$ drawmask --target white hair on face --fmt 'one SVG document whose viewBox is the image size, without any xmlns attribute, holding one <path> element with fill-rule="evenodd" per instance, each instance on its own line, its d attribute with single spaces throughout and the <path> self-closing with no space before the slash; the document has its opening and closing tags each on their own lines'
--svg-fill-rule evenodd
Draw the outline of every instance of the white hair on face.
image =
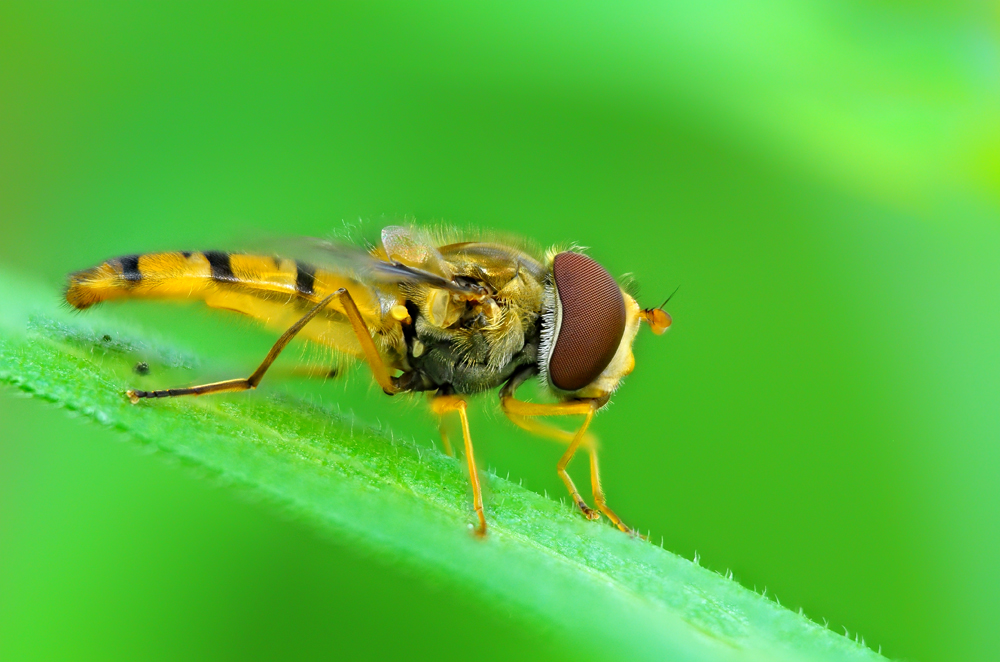
<svg viewBox="0 0 1000 662">
<path fill-rule="evenodd" d="M 550 277 L 547 281 L 544 288 L 542 307 L 542 327 L 538 358 L 538 371 L 540 384 L 546 388 L 552 388 L 549 377 L 548 367 L 558 334 L 561 323 L 561 308 L 553 279 Z"/>
</svg>

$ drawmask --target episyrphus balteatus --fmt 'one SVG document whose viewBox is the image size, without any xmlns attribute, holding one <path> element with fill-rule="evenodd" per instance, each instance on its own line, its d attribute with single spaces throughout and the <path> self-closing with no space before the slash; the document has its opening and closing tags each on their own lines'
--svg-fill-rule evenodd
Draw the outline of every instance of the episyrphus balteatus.
<svg viewBox="0 0 1000 662">
<path fill-rule="evenodd" d="M 199 299 L 211 307 L 242 313 L 285 329 L 264 360 L 249 377 L 189 387 L 126 393 L 134 404 L 143 399 L 254 390 L 279 354 L 297 336 L 366 361 L 384 393 L 431 392 L 430 408 L 440 419 L 453 412 L 459 415 L 480 535 L 487 527 L 466 411 L 466 396 L 498 388 L 501 409 L 512 422 L 530 432 L 569 444 L 556 467 L 578 509 L 591 521 L 602 513 L 622 531 L 633 533 L 608 506 L 600 482 L 596 444 L 588 429 L 594 417 L 634 367 L 633 341 L 643 321 L 657 334 L 665 333 L 672 321 L 663 307 L 642 309 L 602 266 L 578 249 L 537 251 L 520 241 L 406 226 L 384 227 L 379 244 L 363 247 L 320 241 L 311 252 L 320 258 L 310 263 L 287 258 L 217 251 L 152 253 L 119 257 L 70 275 L 65 300 L 79 310 L 104 301 L 124 298 Z M 565 468 L 581 447 L 588 453 L 595 508 L 586 505 Z M 555 403 L 534 403 L 516 399 L 515 390 L 534 375 Z M 581 415 L 584 422 L 572 433 L 537 419 L 541 417 Z M 451 446 L 442 423 L 441 430 L 445 450 L 451 455 Z"/>
</svg>

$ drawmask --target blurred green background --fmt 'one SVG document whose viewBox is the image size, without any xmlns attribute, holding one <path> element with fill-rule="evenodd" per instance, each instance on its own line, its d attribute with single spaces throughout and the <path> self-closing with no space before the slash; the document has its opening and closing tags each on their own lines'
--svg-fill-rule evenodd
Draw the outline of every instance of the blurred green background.
<svg viewBox="0 0 1000 662">
<path fill-rule="evenodd" d="M 64 274 L 114 255 L 152 250 L 230 248 L 266 235 L 318 235 L 359 218 L 377 225 L 406 217 L 497 228 L 548 243 L 576 240 L 614 273 L 634 272 L 644 305 L 656 305 L 680 283 L 668 336 L 640 335 L 635 373 L 599 420 L 605 488 L 616 511 L 666 547 L 740 580 L 895 657 L 925 662 L 998 659 L 1000 482 L 1000 9 L 993 3 L 714 1 L 695 3 L 414 4 L 1 3 L 0 21 L 0 269 L 31 275 L 58 290 Z M 273 507 L 120 442 L 120 436 L 4 388 L 0 398 L 0 659 L 265 659 L 375 656 L 502 659 L 529 653 L 558 660 L 560 643 L 475 599 L 370 558 L 344 541 L 328 540 Z M 264 354 L 275 335 L 195 308 L 129 302 L 113 312 L 241 374 Z M 485 397 L 472 419 L 480 462 L 550 495 L 564 493 L 553 467 L 560 451 L 503 423 Z M 358 377 L 344 383 L 274 379 L 263 388 L 307 390 L 430 445 L 436 429 L 418 408 L 389 403 Z"/>
</svg>

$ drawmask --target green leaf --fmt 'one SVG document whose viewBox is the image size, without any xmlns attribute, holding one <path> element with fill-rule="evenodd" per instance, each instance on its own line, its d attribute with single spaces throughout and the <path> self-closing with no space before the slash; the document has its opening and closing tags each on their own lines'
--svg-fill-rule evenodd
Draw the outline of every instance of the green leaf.
<svg viewBox="0 0 1000 662">
<path fill-rule="evenodd" d="M 195 356 L 141 339 L 149 335 L 103 320 L 100 311 L 78 316 L 57 308 L 55 292 L 0 273 L 0 380 L 218 474 L 222 479 L 250 486 L 328 533 L 450 586 L 565 642 L 567 653 L 576 659 L 613 657 L 680 660 L 870 660 L 884 659 L 863 645 L 831 631 L 724 577 L 645 541 L 627 536 L 603 523 L 588 522 L 569 507 L 482 471 L 491 533 L 485 540 L 471 535 L 472 510 L 463 462 L 382 432 L 331 409 L 287 395 L 265 395 L 231 398 L 180 398 L 130 404 L 123 393 L 134 380 L 133 367 L 140 356 L 167 380 L 200 363 Z"/>
</svg>

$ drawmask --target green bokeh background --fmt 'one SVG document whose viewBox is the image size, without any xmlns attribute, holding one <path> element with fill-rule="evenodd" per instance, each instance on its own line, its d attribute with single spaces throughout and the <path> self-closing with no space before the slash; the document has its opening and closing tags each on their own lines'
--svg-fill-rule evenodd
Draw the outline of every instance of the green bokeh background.
<svg viewBox="0 0 1000 662">
<path fill-rule="evenodd" d="M 440 220 L 525 234 L 543 244 L 576 240 L 614 273 L 635 273 L 644 305 L 656 305 L 679 283 L 669 335 L 637 339 L 637 370 L 595 425 L 604 440 L 603 479 L 615 510 L 668 548 L 740 580 L 895 657 L 924 661 L 997 659 L 1000 519 L 1000 29 L 1000 10 L 988 3 L 717 1 L 700 3 L 570 3 L 311 5 L 72 3 L 0 3 L 0 266 L 59 287 L 65 273 L 118 254 L 165 249 L 229 248 L 272 235 L 322 235 L 346 221 Z M 561 641 L 469 595 L 376 560 L 343 541 L 330 540 L 253 497 L 121 442 L 120 436 L 4 389 L 0 399 L 0 659 L 260 659 L 376 656 L 458 658 L 562 657 Z M 129 302 L 113 312 L 241 374 L 264 354 L 274 336 L 239 321 L 191 308 Z M 472 419 L 480 463 L 558 496 L 557 447 L 531 439 L 500 420 L 486 397 Z M 359 377 L 344 383 L 275 379 L 265 388 L 307 390 L 431 445 L 435 426 L 416 408 L 387 403 Z"/>
</svg>

